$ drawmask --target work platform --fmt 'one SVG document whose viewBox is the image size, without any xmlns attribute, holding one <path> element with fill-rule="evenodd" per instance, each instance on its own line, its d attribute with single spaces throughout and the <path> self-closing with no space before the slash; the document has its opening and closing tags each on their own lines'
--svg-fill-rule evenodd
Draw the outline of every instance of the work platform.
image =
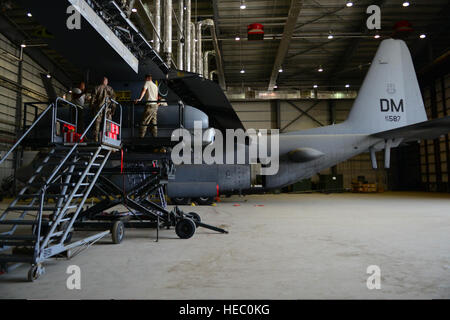
<svg viewBox="0 0 450 320">
<path fill-rule="evenodd" d="M 43 263 L 48 259 L 63 256 L 70 258 L 73 249 L 87 247 L 110 233 L 114 243 L 120 243 L 123 239 L 126 227 L 141 228 L 157 227 L 174 228 L 180 238 L 186 239 L 193 236 L 197 227 L 202 227 L 226 234 L 225 230 L 204 224 L 196 213 L 185 213 L 177 207 L 169 212 L 165 200 L 165 187 L 169 177 L 175 174 L 169 153 L 152 153 L 159 147 L 170 148 L 173 142 L 168 137 L 135 139 L 136 125 L 123 115 L 123 106 L 110 98 L 92 118 L 78 106 L 59 98 L 39 113 L 39 103 L 26 103 L 24 109 L 23 135 L 0 161 L 4 161 L 13 152 L 21 152 L 24 147 L 41 150 L 41 158 L 35 161 L 34 171 L 16 197 L 0 216 L 0 225 L 8 226 L 9 230 L 0 232 L 0 272 L 6 272 L 19 262 L 31 264 L 28 277 L 31 282 L 44 273 Z M 99 231 L 78 241 L 72 241 L 72 234 L 78 230 L 93 230 Z M 124 161 L 124 149 L 147 151 Z M 97 118 L 102 120 L 98 140 L 92 133 Z M 116 114 L 109 120 L 105 115 L 112 104 L 116 104 Z M 85 204 L 88 197 L 98 199 L 96 204 L 86 210 Z M 127 208 L 128 212 L 107 211 L 120 204 Z M 118 167 L 111 158 L 113 154 L 121 161 Z M 124 117 L 130 126 L 124 127 Z M 30 228 L 24 233 L 23 226 Z"/>
</svg>

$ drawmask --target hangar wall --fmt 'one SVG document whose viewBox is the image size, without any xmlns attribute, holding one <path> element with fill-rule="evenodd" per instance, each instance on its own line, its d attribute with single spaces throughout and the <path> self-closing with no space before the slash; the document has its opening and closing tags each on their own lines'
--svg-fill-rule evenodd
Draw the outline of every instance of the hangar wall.
<svg viewBox="0 0 450 320">
<path fill-rule="evenodd" d="M 280 132 L 285 132 L 303 130 L 331 124 L 343 122 L 347 117 L 350 110 L 353 104 L 353 100 L 297 100 L 287 101 L 279 100 L 279 119 L 277 112 L 277 101 L 273 100 L 259 101 L 231 101 L 232 105 L 242 122 L 245 128 L 264 129 L 268 129 L 281 128 Z M 359 155 L 337 165 L 337 174 L 342 174 L 344 188 L 350 188 L 352 180 L 356 180 L 360 176 L 364 176 L 366 180 L 372 183 L 377 183 L 385 189 L 388 183 L 386 170 L 381 168 L 377 170 L 372 169 L 369 153 Z M 383 167 L 383 153 L 379 152 L 377 155 L 379 166 Z M 331 174 L 331 169 L 327 169 L 319 174 Z M 296 107 L 307 113 L 303 115 Z M 313 180 L 314 181 L 318 179 L 317 175 Z"/>
<path fill-rule="evenodd" d="M 32 60 L 26 53 L 26 48 L 24 51 L 22 66 L 22 79 L 19 79 L 19 73 L 20 64 L 19 60 L 20 52 L 20 46 L 15 45 L 8 39 L 4 35 L 0 33 L 0 150 L 2 154 L 12 146 L 16 138 L 16 123 L 23 124 L 22 123 L 22 117 L 16 121 L 16 111 L 19 103 L 23 109 L 23 103 L 35 101 L 47 101 L 47 94 L 40 74 L 46 74 L 52 70 L 44 70 L 37 62 Z M 0 166 L 0 181 L 5 178 L 13 174 L 13 154 Z M 62 95 L 68 90 L 59 82 L 53 78 L 51 80 L 57 95 Z"/>
<path fill-rule="evenodd" d="M 434 140 L 425 140 L 420 143 L 420 162 L 422 182 L 426 191 L 450 192 L 449 169 L 450 161 L 449 134 Z M 447 75 L 430 82 L 422 88 L 422 92 L 428 118 L 433 119 L 443 117 L 449 115 L 450 99 L 450 74 Z"/>
</svg>

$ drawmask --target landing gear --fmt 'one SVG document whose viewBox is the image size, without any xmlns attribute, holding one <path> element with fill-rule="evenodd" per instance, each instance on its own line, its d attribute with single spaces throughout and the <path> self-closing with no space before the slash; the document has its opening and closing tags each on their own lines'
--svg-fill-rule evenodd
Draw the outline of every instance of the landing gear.
<svg viewBox="0 0 450 320">
<path fill-rule="evenodd" d="M 172 203 L 176 205 L 189 205 L 191 203 L 191 199 L 190 198 L 178 197 L 174 197 L 176 198 L 171 198 Z"/>
<path fill-rule="evenodd" d="M 113 243 L 116 244 L 120 244 L 122 241 L 124 237 L 125 231 L 125 227 L 123 222 L 119 220 L 118 220 L 116 221 L 115 221 L 111 229 L 111 234 Z"/>
<path fill-rule="evenodd" d="M 191 219 L 187 218 L 183 218 L 176 223 L 175 229 L 177 236 L 182 239 L 187 239 L 191 238 L 194 234 L 196 230 L 196 226 L 195 222 Z"/>
<path fill-rule="evenodd" d="M 28 272 L 28 280 L 29 282 L 33 282 L 39 278 L 39 277 L 45 273 L 45 270 L 43 266 L 39 264 L 35 265 L 32 265 Z"/>
<path fill-rule="evenodd" d="M 201 197 L 194 199 L 197 204 L 200 205 L 210 205 L 214 202 L 214 198 L 212 197 Z"/>
</svg>

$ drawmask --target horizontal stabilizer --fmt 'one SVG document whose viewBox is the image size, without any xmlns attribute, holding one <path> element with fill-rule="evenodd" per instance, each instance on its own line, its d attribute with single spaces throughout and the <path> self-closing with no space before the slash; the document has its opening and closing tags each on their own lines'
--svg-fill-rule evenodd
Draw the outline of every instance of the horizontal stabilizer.
<svg viewBox="0 0 450 320">
<path fill-rule="evenodd" d="M 450 116 L 447 117 L 426 121 L 402 127 L 398 128 L 377 133 L 372 135 L 376 137 L 386 139 L 403 138 L 403 142 L 414 141 L 425 139 L 434 139 L 446 134 L 450 133 Z"/>
</svg>

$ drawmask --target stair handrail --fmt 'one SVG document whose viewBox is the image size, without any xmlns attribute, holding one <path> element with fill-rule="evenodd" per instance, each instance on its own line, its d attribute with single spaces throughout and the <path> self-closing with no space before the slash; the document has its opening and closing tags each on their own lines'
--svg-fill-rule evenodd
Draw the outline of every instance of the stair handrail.
<svg viewBox="0 0 450 320">
<path fill-rule="evenodd" d="M 115 100 L 111 98 L 107 98 L 107 102 L 109 100 L 111 103 L 116 104 L 119 108 L 120 112 L 119 119 L 119 123 L 117 123 L 111 119 L 107 119 L 106 114 L 106 112 L 103 121 L 103 132 L 101 141 L 104 142 L 105 135 L 106 129 L 106 124 L 109 122 L 119 126 L 119 139 L 117 140 L 121 141 L 122 139 L 122 116 L 123 112 L 122 105 L 118 102 Z"/>
<path fill-rule="evenodd" d="M 74 125 L 76 129 L 74 130 L 77 130 L 78 126 L 78 111 L 79 107 L 81 109 L 82 107 L 75 104 L 64 99 L 60 97 L 57 97 L 55 101 L 53 117 L 52 124 L 52 133 L 51 140 L 52 144 L 54 142 L 56 126 L 57 121 L 68 124 L 69 125 Z M 58 118 L 58 102 L 61 102 L 60 101 L 64 102 L 66 104 L 75 109 L 75 123 L 69 123 L 68 121 Z"/>
<path fill-rule="evenodd" d="M 48 106 L 39 116 L 30 126 L 26 132 L 19 138 L 13 146 L 0 160 L 0 166 L 4 161 L 4 160 L 8 158 L 8 157 L 17 147 L 22 141 L 31 131 L 35 126 L 43 117 L 48 111 L 54 107 L 54 103 L 52 103 L 48 105 Z"/>
<path fill-rule="evenodd" d="M 76 142 L 69 151 L 64 158 L 54 170 L 50 176 L 46 181 L 45 183 L 45 187 L 48 186 L 53 179 L 64 164 L 78 146 L 80 142 Z M 89 124 L 85 130 L 81 135 L 78 141 L 82 141 L 96 120 L 98 116 L 100 116 L 109 103 L 108 99 L 102 106 Z"/>
</svg>

